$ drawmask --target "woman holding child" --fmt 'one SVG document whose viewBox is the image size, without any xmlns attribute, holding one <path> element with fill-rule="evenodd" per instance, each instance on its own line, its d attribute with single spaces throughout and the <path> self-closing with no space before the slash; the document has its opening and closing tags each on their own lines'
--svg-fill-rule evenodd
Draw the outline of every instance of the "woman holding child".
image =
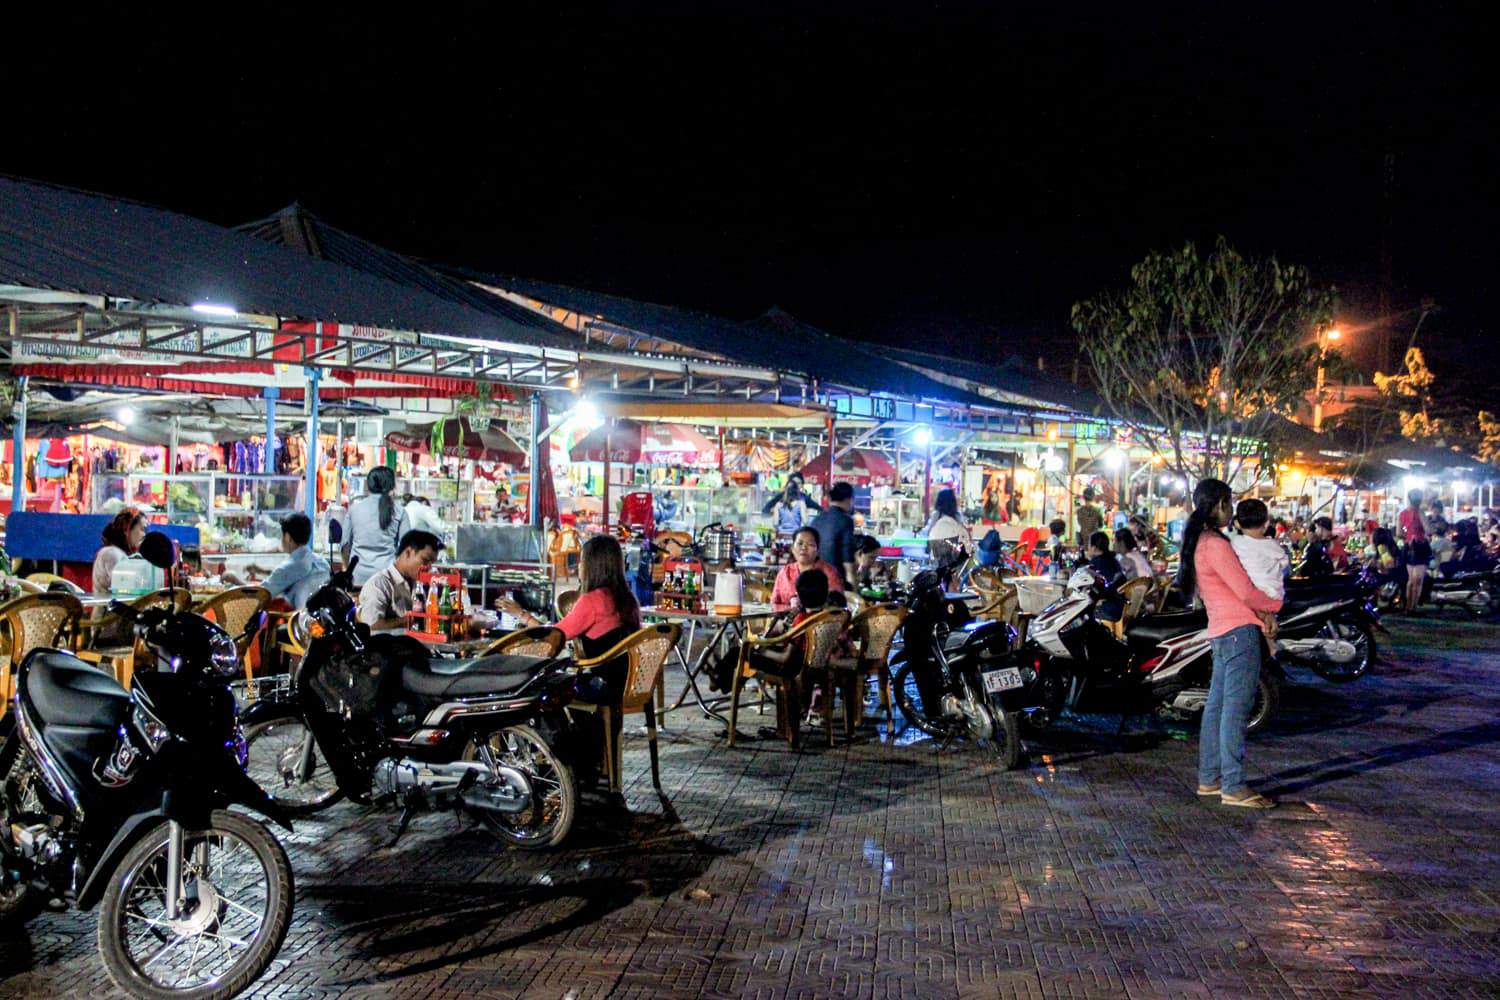
<svg viewBox="0 0 1500 1000">
<path fill-rule="evenodd" d="M 1217 796 L 1224 805 L 1261 809 L 1272 808 L 1276 803 L 1246 786 L 1244 775 L 1244 746 L 1247 721 L 1258 685 L 1266 625 L 1261 615 L 1272 615 L 1281 608 L 1281 600 L 1258 590 L 1223 531 L 1235 516 L 1230 486 L 1218 479 L 1200 480 L 1193 493 L 1194 508 L 1184 529 L 1179 585 L 1186 601 L 1200 598 L 1207 612 L 1213 660 L 1213 675 L 1201 725 L 1198 796 Z"/>
</svg>

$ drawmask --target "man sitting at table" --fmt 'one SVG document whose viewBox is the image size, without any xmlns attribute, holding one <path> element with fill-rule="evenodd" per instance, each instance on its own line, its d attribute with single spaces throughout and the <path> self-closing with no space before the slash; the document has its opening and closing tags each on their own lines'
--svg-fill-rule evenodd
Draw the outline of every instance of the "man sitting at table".
<svg viewBox="0 0 1500 1000">
<path fill-rule="evenodd" d="M 386 631 L 406 628 L 405 613 L 413 609 L 412 585 L 417 582 L 420 573 L 429 568 L 436 562 L 442 543 L 436 535 L 420 529 L 407 531 L 400 540 L 395 560 L 392 564 L 368 580 L 361 589 L 358 600 L 358 619 L 371 627 L 372 631 Z"/>
<path fill-rule="evenodd" d="M 282 598 L 295 610 L 302 610 L 310 597 L 328 581 L 330 574 L 329 562 L 312 550 L 309 543 L 312 536 L 312 521 L 306 514 L 294 513 L 282 520 L 282 548 L 289 558 L 271 574 L 264 585 L 273 599 Z"/>
</svg>

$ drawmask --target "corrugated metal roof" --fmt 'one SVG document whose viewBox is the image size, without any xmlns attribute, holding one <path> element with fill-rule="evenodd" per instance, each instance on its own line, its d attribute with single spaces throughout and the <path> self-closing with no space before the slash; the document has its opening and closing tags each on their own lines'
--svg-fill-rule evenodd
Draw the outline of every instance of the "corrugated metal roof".
<svg viewBox="0 0 1500 1000">
<path fill-rule="evenodd" d="M 399 284 L 423 290 L 453 302 L 471 307 L 574 343 L 577 335 L 553 321 L 507 299 L 490 293 L 470 282 L 449 276 L 415 258 L 390 250 L 329 224 L 296 202 L 270 217 L 236 227 L 238 231 L 319 259 L 331 261 Z"/>
<path fill-rule="evenodd" d="M 1079 414 L 1105 414 L 1107 410 L 1103 401 L 1093 391 L 1028 367 L 1013 360 L 992 363 L 932 354 L 908 349 L 876 347 L 879 352 L 901 363 L 939 372 L 985 388 L 1066 409 Z"/>
<path fill-rule="evenodd" d="M 599 317 L 611 324 L 738 363 L 799 374 L 842 386 L 955 404 L 998 408 L 996 401 L 938 381 L 923 374 L 873 355 L 870 345 L 841 338 L 811 326 L 775 309 L 750 322 L 738 322 L 697 312 L 516 276 L 454 270 L 456 275 L 590 317 Z"/>
<path fill-rule="evenodd" d="M 229 305 L 243 312 L 572 350 L 577 339 L 545 330 L 538 322 L 523 322 L 370 272 L 312 257 L 203 220 L 136 202 L 41 183 L 0 176 L 0 283 L 181 306 L 204 302 Z"/>
</svg>

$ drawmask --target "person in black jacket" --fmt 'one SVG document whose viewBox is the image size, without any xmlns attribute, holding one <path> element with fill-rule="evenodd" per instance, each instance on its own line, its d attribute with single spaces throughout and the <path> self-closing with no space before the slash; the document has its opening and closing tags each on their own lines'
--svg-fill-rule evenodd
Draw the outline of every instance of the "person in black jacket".
<svg viewBox="0 0 1500 1000">
<path fill-rule="evenodd" d="M 1107 621 L 1118 621 L 1123 617 L 1124 603 L 1118 592 L 1118 587 L 1125 582 L 1126 576 L 1118 560 L 1112 550 L 1110 536 L 1105 531 L 1095 531 L 1088 537 L 1088 565 L 1102 581 L 1106 589 L 1106 594 L 1099 599 L 1095 612 L 1097 618 Z"/>
</svg>

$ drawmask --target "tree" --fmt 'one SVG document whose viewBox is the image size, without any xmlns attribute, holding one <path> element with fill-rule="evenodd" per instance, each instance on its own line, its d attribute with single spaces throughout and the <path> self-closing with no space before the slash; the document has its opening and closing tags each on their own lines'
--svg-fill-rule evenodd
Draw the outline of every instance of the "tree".
<svg viewBox="0 0 1500 1000">
<path fill-rule="evenodd" d="M 1334 291 L 1314 286 L 1305 268 L 1281 264 L 1274 258 L 1252 260 L 1234 251 L 1221 236 L 1205 256 L 1192 243 L 1173 253 L 1153 253 L 1131 270 L 1132 283 L 1123 291 L 1073 305 L 1072 320 L 1098 392 L 1115 417 L 1131 428 L 1133 435 L 1184 477 L 1232 479 L 1252 457 L 1266 465 L 1283 447 L 1290 428 L 1289 417 L 1315 383 L 1318 356 L 1314 333 L 1332 320 Z"/>
<path fill-rule="evenodd" d="M 1500 419 L 1487 410 L 1478 410 L 1477 417 L 1478 441 L 1476 450 L 1478 458 L 1483 462 L 1493 465 L 1500 464 Z"/>
<path fill-rule="evenodd" d="M 1449 433 L 1448 422 L 1432 414 L 1432 400 L 1435 377 L 1426 364 L 1422 350 L 1409 346 L 1404 358 L 1405 372 L 1391 375 L 1378 372 L 1374 373 L 1374 382 L 1381 395 L 1395 404 L 1400 424 L 1401 435 L 1410 440 L 1426 442 L 1437 442 Z"/>
</svg>

